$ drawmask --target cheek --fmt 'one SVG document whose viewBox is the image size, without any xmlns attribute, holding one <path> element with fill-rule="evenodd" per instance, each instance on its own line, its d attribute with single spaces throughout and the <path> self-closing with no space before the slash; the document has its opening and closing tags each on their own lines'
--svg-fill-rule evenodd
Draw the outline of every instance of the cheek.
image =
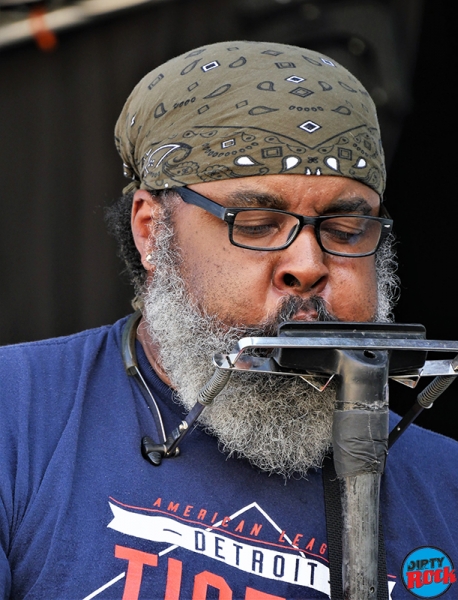
<svg viewBox="0 0 458 600">
<path fill-rule="evenodd" d="M 377 283 L 374 258 L 371 257 L 360 259 L 346 259 L 353 261 L 349 264 L 335 265 L 338 267 L 332 271 L 331 277 L 333 281 L 332 292 L 333 299 L 332 306 L 334 312 L 338 318 L 347 321 L 369 321 L 373 319 L 376 313 L 377 307 Z"/>
<path fill-rule="evenodd" d="M 216 315 L 229 325 L 242 324 L 248 325 L 256 324 L 265 318 L 266 308 L 271 286 L 271 274 L 272 268 L 269 260 L 260 253 L 255 256 L 245 254 L 249 252 L 230 246 L 223 245 L 217 248 L 205 248 L 201 246 L 183 254 L 183 268 L 182 273 L 191 298 L 202 308 L 210 314 Z"/>
</svg>

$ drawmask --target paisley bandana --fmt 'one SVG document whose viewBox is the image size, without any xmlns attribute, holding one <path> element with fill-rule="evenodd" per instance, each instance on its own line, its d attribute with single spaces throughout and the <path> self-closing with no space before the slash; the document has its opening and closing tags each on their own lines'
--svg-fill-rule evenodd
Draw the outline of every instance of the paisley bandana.
<svg viewBox="0 0 458 600">
<path fill-rule="evenodd" d="M 124 162 L 124 175 L 133 180 L 124 192 L 139 188 L 155 190 L 223 179 L 272 174 L 332 175 L 349 177 L 368 185 L 382 196 L 385 185 L 385 166 L 379 126 L 373 101 L 359 81 L 334 60 L 310 50 L 276 43 L 237 41 L 212 44 L 186 53 L 169 61 L 151 72 L 139 82 L 128 99 L 117 122 L 115 133 L 116 146 Z"/>
</svg>

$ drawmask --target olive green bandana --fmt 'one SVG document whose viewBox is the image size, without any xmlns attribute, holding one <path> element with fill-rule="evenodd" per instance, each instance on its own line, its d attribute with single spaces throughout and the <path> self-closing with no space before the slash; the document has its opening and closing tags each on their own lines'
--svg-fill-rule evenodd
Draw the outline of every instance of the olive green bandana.
<svg viewBox="0 0 458 600">
<path fill-rule="evenodd" d="M 136 189 L 161 189 L 223 179 L 272 174 L 335 175 L 348 177 L 363 182 L 382 195 L 385 185 L 385 167 L 379 127 L 374 104 L 360 82 L 345 69 L 330 58 L 306 49 L 274 43 L 239 41 L 213 44 L 189 52 L 173 59 L 154 70 L 141 80 L 129 97 L 117 122 L 115 133 L 116 146 L 124 162 L 124 174 L 133 181 L 124 191 Z"/>
</svg>

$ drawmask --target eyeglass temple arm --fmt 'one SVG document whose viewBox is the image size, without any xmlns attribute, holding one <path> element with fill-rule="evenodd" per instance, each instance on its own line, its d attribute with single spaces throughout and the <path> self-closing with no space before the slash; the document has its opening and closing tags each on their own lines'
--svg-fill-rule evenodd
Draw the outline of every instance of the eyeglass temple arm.
<svg viewBox="0 0 458 600">
<path fill-rule="evenodd" d="M 181 197 L 185 202 L 199 207 L 203 209 L 217 217 L 224 220 L 226 213 L 227 209 L 209 199 L 202 196 L 196 192 L 185 187 L 181 187 L 179 188 L 175 188 L 176 191 Z"/>
<path fill-rule="evenodd" d="M 379 217 L 382 218 L 392 219 L 392 218 L 387 209 L 382 199 L 382 201 L 380 207 L 380 212 Z"/>
</svg>

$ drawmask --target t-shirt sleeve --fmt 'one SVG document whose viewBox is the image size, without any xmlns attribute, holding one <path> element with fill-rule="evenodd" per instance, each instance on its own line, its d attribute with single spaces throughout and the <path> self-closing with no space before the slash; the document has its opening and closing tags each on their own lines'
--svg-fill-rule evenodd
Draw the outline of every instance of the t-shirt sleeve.
<svg viewBox="0 0 458 600">
<path fill-rule="evenodd" d="M 9 433 L 11 428 L 11 421 L 9 411 L 5 410 L 5 404 L 7 393 L 2 378 L 2 370 L 0 367 L 0 411 L 0 600 L 9 598 L 11 589 L 11 571 L 7 556 L 9 551 L 11 525 L 10 520 L 11 498 L 12 496 L 11 491 L 12 487 L 10 463 L 13 452 Z"/>
<path fill-rule="evenodd" d="M 5 600 L 9 598 L 11 586 L 11 572 L 9 563 L 6 554 L 7 550 L 5 540 L 4 532 L 9 530 L 7 525 L 5 511 L 3 505 L 0 505 L 0 527 L 1 531 L 0 535 L 1 539 L 0 554 L 0 599 Z"/>
<path fill-rule="evenodd" d="M 23 366 L 20 354 L 11 347 L 2 347 L 0 351 L 0 600 L 9 599 L 12 592 L 12 570 L 8 559 L 12 545 L 12 537 L 15 524 L 15 498 L 20 495 L 16 485 L 15 476 L 18 470 L 18 447 L 20 443 L 20 436 L 18 436 L 18 419 L 21 412 L 21 386 L 19 380 L 18 372 Z"/>
</svg>

